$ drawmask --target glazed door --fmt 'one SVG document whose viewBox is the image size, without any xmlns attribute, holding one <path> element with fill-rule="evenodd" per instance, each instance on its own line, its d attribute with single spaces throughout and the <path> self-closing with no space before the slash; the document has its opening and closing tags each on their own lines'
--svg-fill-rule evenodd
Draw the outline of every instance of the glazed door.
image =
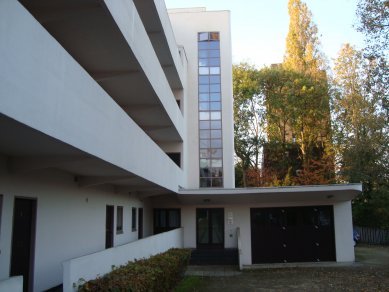
<svg viewBox="0 0 389 292">
<path fill-rule="evenodd" d="M 196 223 L 197 233 L 196 231 L 197 239 L 197 248 L 224 248 L 224 209 L 220 208 L 202 208 L 197 210 L 196 215 L 197 225 Z"/>
<path fill-rule="evenodd" d="M 35 237 L 36 211 L 36 199 L 15 198 L 14 208 L 12 240 L 11 263 L 10 276 L 14 276 L 23 275 L 23 291 L 32 291 L 33 277 Z"/>
</svg>

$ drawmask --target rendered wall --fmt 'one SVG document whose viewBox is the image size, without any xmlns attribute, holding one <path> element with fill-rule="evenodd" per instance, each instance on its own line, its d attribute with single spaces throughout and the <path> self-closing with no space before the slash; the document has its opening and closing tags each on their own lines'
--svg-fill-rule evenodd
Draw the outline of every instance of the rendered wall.
<svg viewBox="0 0 389 292">
<path fill-rule="evenodd" d="M 79 188 L 72 175 L 54 170 L 25 175 L 7 175 L 4 170 L 4 164 L 0 164 L 2 168 L 0 172 L 0 194 L 4 194 L 0 246 L 0 281 L 9 277 L 11 250 L 12 226 L 13 206 L 15 197 L 37 198 L 37 206 L 34 277 L 34 291 L 42 291 L 62 283 L 62 262 L 73 258 L 100 251 L 105 249 L 105 235 L 106 205 L 115 205 L 115 229 L 116 227 L 116 206 L 124 206 L 123 234 L 114 234 L 114 245 L 118 246 L 138 239 L 138 232 L 131 229 L 131 207 L 144 207 L 144 225 L 148 227 L 144 229 L 144 236 L 150 235 L 151 216 L 149 208 L 140 201 L 126 194 L 115 193 L 112 187 L 88 188 Z"/>
<path fill-rule="evenodd" d="M 176 229 L 171 231 L 156 235 L 127 244 L 78 258 L 72 259 L 64 263 L 64 284 L 63 288 L 65 292 L 76 291 L 75 287 L 81 278 L 87 281 L 103 275 L 111 271 L 113 265 L 117 267 L 135 259 L 147 258 L 153 255 L 166 251 L 171 248 L 183 248 L 182 238 L 183 234 L 183 229 Z"/>
<path fill-rule="evenodd" d="M 215 205 L 203 205 L 187 206 L 171 205 L 161 202 L 153 202 L 154 207 L 157 204 L 159 208 L 163 207 L 170 208 L 181 208 L 181 224 L 184 229 L 184 247 L 191 248 L 196 248 L 196 208 L 224 208 L 224 219 L 225 237 L 224 235 L 225 248 L 238 248 L 236 232 L 236 228 L 240 227 L 241 247 L 240 261 L 242 265 L 252 265 L 251 238 L 251 229 L 250 208 L 279 207 L 307 206 L 320 205 L 333 205 L 334 209 L 334 222 L 335 236 L 336 262 L 350 262 L 355 260 L 354 255 L 354 251 L 352 239 L 352 225 L 351 202 L 346 202 L 306 202 L 297 204 L 295 203 L 261 204 Z M 232 225 L 227 218 L 232 215 Z"/>
<path fill-rule="evenodd" d="M 182 180 L 183 173 L 150 138 L 88 74 L 26 10 L 18 1 L 6 0 L 0 2 L 0 113 L 56 139 L 157 184 L 171 190 L 176 191 Z M 173 115 L 177 116 L 176 122 L 181 126 L 183 122 L 181 113 L 178 108 L 165 78 L 163 84 L 159 81 L 157 72 L 152 71 L 152 61 L 142 60 L 144 66 L 148 68 L 162 98 L 167 99 L 166 103 Z M 142 43 L 137 39 L 137 47 L 140 51 Z M 112 2 L 111 9 L 118 9 Z M 159 74 L 164 74 L 159 65 Z M 130 36 L 136 39 L 136 33 Z M 119 11 L 119 18 L 123 16 Z"/>
<path fill-rule="evenodd" d="M 189 9 L 183 10 L 169 10 L 169 15 L 177 43 L 184 46 L 188 62 L 187 78 L 188 82 L 186 98 L 184 105 L 184 112 L 186 123 L 186 138 L 184 144 L 184 165 L 189 166 L 185 170 L 186 183 L 186 188 L 199 188 L 199 148 L 198 125 L 198 67 L 197 44 L 197 32 L 220 31 L 220 39 L 221 71 L 222 99 L 222 116 L 223 138 L 223 164 L 224 188 L 233 188 L 235 184 L 234 170 L 233 121 L 232 94 L 232 62 L 231 45 L 230 22 L 230 15 L 228 11 L 211 11 L 207 12 L 200 10 L 193 10 Z"/>
<path fill-rule="evenodd" d="M 336 256 L 337 262 L 351 262 L 355 261 L 354 245 L 353 240 L 353 233 L 352 214 L 351 201 L 347 201 L 334 204 L 335 232 L 335 238 Z"/>
</svg>

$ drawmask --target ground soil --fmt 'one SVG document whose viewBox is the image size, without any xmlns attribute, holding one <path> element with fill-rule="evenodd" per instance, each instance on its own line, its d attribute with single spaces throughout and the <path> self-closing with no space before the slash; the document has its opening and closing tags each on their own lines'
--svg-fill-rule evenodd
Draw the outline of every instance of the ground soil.
<svg viewBox="0 0 389 292">
<path fill-rule="evenodd" d="M 226 292 L 233 291 L 245 292 L 250 291 L 338 291 L 389 291 L 389 247 L 365 246 L 358 246 L 356 249 L 356 263 L 344 266 L 317 267 L 279 268 L 270 268 L 245 271 L 239 275 L 227 277 L 202 277 L 201 283 L 187 291 L 215 292 L 220 291 Z"/>
</svg>

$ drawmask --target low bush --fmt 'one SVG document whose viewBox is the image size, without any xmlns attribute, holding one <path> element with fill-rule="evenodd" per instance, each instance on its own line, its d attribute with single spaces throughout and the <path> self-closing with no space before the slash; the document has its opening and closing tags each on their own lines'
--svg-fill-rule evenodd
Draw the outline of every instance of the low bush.
<svg viewBox="0 0 389 292">
<path fill-rule="evenodd" d="M 78 287 L 78 291 L 82 292 L 93 291 L 129 291 L 134 292 L 167 291 L 171 291 L 174 287 L 182 278 L 185 270 L 190 258 L 191 251 L 188 249 L 171 249 L 163 253 L 158 254 L 147 259 L 136 260 L 118 268 L 114 268 L 113 271 L 99 278 L 87 282 Z"/>
</svg>

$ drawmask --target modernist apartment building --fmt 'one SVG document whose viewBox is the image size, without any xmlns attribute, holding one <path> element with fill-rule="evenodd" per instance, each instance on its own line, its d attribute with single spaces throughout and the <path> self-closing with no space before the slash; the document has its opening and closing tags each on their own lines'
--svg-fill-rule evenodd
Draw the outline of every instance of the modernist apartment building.
<svg viewBox="0 0 389 292">
<path fill-rule="evenodd" d="M 24 286 L 24 291 L 43 291 L 62 284 L 65 291 L 71 291 L 77 287 L 77 278 L 89 279 L 106 273 L 113 264 L 123 264 L 131 259 L 148 256 L 175 246 L 210 252 L 227 251 L 236 254 L 241 268 L 260 263 L 310 261 L 353 261 L 351 201 L 361 189 L 361 185 L 347 185 L 238 189 L 234 189 L 234 166 L 230 13 L 226 11 L 207 11 L 203 8 L 167 10 L 163 0 L 35 0 L 0 0 L 0 282 L 0 290 Z"/>
</svg>

